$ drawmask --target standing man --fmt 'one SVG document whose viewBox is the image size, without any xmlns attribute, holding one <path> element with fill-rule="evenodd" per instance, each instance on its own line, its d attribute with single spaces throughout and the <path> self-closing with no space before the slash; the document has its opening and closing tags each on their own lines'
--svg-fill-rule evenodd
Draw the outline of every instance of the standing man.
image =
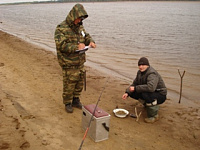
<svg viewBox="0 0 200 150">
<path fill-rule="evenodd" d="M 85 30 L 82 24 L 83 24 L 82 21 L 88 17 L 88 15 L 86 11 L 83 6 L 84 5 L 78 4 L 76 4 L 71 10 L 67 16 L 65 20 L 56 27 L 54 39 L 56 44 L 57 56 L 59 63 L 62 68 L 63 74 L 63 102 L 65 106 L 65 108 L 68 113 L 72 113 L 73 112 L 73 108 L 72 107 L 82 108 L 82 105 L 79 98 L 83 88 L 84 76 L 85 73 L 84 64 L 86 60 L 85 52 L 76 52 L 76 50 L 81 50 L 85 48 L 85 46 L 88 46 L 92 48 L 96 48 L 95 42 L 94 41 L 91 37 Z"/>
<path fill-rule="evenodd" d="M 161 104 L 166 101 L 167 89 L 163 80 L 159 73 L 152 67 L 151 67 L 147 58 L 143 57 L 139 59 L 138 64 L 139 69 L 137 73 L 137 75 L 132 84 L 126 89 L 125 94 L 121 98 L 125 100 L 128 96 L 137 100 L 138 100 L 146 107 L 147 111 L 147 118 L 145 118 L 145 122 L 150 123 L 152 123 L 158 120 L 159 119 L 158 116 L 159 104 Z"/>
</svg>

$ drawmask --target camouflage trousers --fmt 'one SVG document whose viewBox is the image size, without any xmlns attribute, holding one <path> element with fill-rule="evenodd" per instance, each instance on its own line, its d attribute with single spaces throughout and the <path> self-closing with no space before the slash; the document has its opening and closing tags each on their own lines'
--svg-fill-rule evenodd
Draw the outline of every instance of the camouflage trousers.
<svg viewBox="0 0 200 150">
<path fill-rule="evenodd" d="M 65 68 L 62 69 L 63 73 L 63 95 L 62 93 L 63 99 L 63 103 L 65 104 L 70 103 L 73 99 L 73 97 L 78 97 L 80 96 L 83 89 L 84 79 L 84 75 L 85 71 L 84 67 L 80 67 L 82 68 L 75 68 L 71 69 Z"/>
</svg>

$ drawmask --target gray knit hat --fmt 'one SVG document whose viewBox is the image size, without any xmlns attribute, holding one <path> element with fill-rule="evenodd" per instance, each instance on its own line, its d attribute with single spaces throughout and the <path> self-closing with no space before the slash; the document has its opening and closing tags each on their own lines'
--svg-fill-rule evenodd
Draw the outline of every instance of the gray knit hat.
<svg viewBox="0 0 200 150">
<path fill-rule="evenodd" d="M 146 65 L 150 66 L 148 59 L 145 57 L 141 57 L 138 62 L 138 66 L 141 65 Z"/>
</svg>

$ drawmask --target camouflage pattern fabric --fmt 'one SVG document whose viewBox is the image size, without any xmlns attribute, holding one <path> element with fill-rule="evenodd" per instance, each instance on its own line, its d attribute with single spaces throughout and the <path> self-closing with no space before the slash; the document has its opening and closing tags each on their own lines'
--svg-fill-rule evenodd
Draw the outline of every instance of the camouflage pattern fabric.
<svg viewBox="0 0 200 150">
<path fill-rule="evenodd" d="M 79 69 L 63 69 L 63 103 L 65 104 L 70 103 L 74 96 L 75 97 L 79 97 L 81 92 L 83 89 L 84 73 L 85 71 L 83 67 Z"/>
<path fill-rule="evenodd" d="M 86 18 L 88 17 L 87 13 L 84 8 L 81 4 L 76 4 L 69 13 L 64 21 L 56 27 L 55 33 L 54 37 L 56 45 L 57 55 L 60 66 L 64 68 L 71 68 L 71 66 L 79 66 L 83 65 L 86 60 L 85 55 L 85 53 L 79 54 L 80 53 L 75 53 L 76 50 L 78 50 L 78 44 L 81 43 L 85 43 L 83 44 L 88 45 L 91 43 L 89 42 L 94 42 L 90 35 L 86 32 L 83 26 L 84 25 L 76 25 L 74 24 L 74 20 L 81 17 Z"/>
<path fill-rule="evenodd" d="M 74 20 L 80 18 L 84 19 L 88 17 L 88 15 L 84 8 L 81 4 L 76 4 L 71 10 L 64 21 L 57 26 L 56 28 L 54 37 L 56 46 L 57 55 L 58 61 L 63 70 L 63 103 L 65 104 L 70 102 L 73 98 L 73 97 L 77 97 L 81 95 L 80 94 L 83 88 L 83 80 L 84 68 L 84 64 L 86 60 L 85 53 L 77 53 L 74 51 L 78 50 L 78 44 L 83 42 L 86 46 L 90 44 L 90 42 L 94 42 L 90 35 L 86 32 L 82 24 L 78 24 L 76 25 L 74 24 Z"/>
</svg>

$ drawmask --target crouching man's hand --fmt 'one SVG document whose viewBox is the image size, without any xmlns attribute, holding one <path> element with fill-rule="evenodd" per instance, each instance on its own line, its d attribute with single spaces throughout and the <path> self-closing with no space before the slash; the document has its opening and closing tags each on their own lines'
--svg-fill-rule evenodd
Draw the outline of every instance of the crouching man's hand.
<svg viewBox="0 0 200 150">
<path fill-rule="evenodd" d="M 123 93 L 122 99 L 125 99 L 123 100 L 127 99 L 128 95 L 126 92 L 124 95 Z"/>
<path fill-rule="evenodd" d="M 134 92 L 135 91 L 135 87 L 134 86 L 130 86 L 129 88 L 130 92 Z"/>
</svg>

